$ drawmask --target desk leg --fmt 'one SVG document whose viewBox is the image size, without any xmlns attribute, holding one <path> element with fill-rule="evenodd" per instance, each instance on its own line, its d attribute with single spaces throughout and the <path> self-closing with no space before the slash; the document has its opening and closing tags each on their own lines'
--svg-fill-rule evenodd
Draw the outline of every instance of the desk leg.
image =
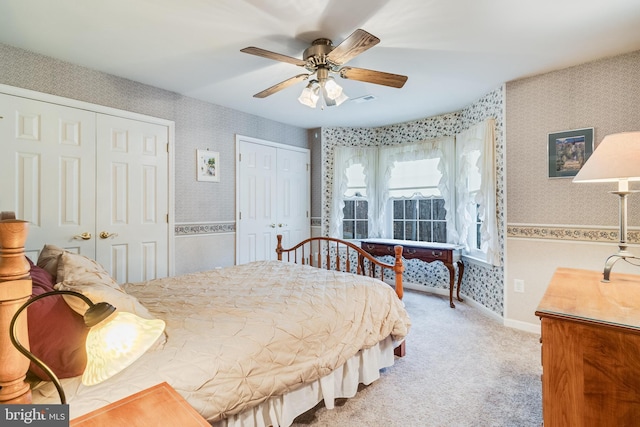
<svg viewBox="0 0 640 427">
<path fill-rule="evenodd" d="M 451 308 L 455 308 L 455 304 L 453 302 L 453 293 L 455 285 L 455 272 L 454 268 L 452 264 L 445 264 L 445 265 L 449 271 L 450 281 L 450 306 Z"/>
<path fill-rule="evenodd" d="M 457 297 L 458 301 L 462 302 L 463 300 L 460 296 L 460 291 L 463 273 L 464 273 L 464 264 L 460 259 L 458 262 L 457 260 L 458 272 L 457 295 Z"/>
</svg>

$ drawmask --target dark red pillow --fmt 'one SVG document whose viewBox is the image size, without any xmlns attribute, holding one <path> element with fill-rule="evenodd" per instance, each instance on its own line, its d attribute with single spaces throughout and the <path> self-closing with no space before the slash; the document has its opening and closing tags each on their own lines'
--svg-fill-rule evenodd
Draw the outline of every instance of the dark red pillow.
<svg viewBox="0 0 640 427">
<path fill-rule="evenodd" d="M 81 375 L 86 367 L 86 355 L 85 342 L 89 329 L 85 326 L 83 318 L 68 306 L 62 295 L 54 295 L 42 299 L 32 304 L 27 308 L 30 351 L 40 359 L 60 378 L 66 378 Z M 32 297 L 54 290 L 54 278 L 50 273 L 29 261 L 31 268 L 30 272 L 32 280 Z M 30 368 L 35 375 L 44 380 L 50 380 L 48 376 L 32 362 Z"/>
</svg>

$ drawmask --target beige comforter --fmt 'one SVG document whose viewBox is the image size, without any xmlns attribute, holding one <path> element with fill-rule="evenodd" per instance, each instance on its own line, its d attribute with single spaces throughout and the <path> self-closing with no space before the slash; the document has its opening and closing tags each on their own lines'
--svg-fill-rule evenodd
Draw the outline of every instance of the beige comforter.
<svg viewBox="0 0 640 427">
<path fill-rule="evenodd" d="M 141 388 L 166 380 L 211 422 L 262 402 L 271 396 L 279 395 L 327 374 L 363 348 L 371 347 L 390 335 L 396 340 L 404 338 L 410 326 L 409 317 L 391 287 L 375 279 L 276 261 L 251 263 L 207 272 L 126 285 L 126 291 L 136 296 L 153 314 L 167 322 L 167 340 L 163 347 L 149 352 L 127 370 L 93 389 L 78 385 L 77 396 L 72 392 L 69 399 L 72 410 L 80 401 L 83 393 L 102 395 L 112 393 L 117 387 L 116 381 L 126 381 L 128 390 L 117 393 L 126 395 L 138 390 L 130 389 L 135 382 Z"/>
</svg>

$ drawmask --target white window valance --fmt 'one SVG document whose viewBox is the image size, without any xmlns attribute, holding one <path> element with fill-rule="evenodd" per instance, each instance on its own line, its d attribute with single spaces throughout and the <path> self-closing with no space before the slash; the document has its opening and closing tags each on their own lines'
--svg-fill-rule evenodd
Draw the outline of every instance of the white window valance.
<svg viewBox="0 0 640 427">
<path fill-rule="evenodd" d="M 371 218 L 375 218 L 375 178 L 371 179 L 375 174 L 378 164 L 378 147 L 335 147 L 334 154 L 334 173 L 330 214 L 329 235 L 335 237 L 342 238 L 342 226 L 344 202 L 343 196 L 347 190 L 348 182 L 346 172 L 349 167 L 354 164 L 361 164 L 364 170 L 365 180 L 369 210 L 368 212 L 369 222 L 369 230 L 371 230 Z"/>
<path fill-rule="evenodd" d="M 380 213 L 378 227 L 380 237 L 387 238 L 394 237 L 384 235 L 385 225 L 387 219 L 387 201 L 389 197 L 389 182 L 393 169 L 400 162 L 407 161 L 439 158 L 438 169 L 441 174 L 441 178 L 438 184 L 438 189 L 445 202 L 445 208 L 447 212 L 446 222 L 447 220 L 448 241 L 454 241 L 457 237 L 455 231 L 455 215 L 452 209 L 452 200 L 454 195 L 451 190 L 453 177 L 449 170 L 453 169 L 449 166 L 454 160 L 454 137 L 444 137 L 415 143 L 380 147 L 378 178 L 378 209 Z"/>
<path fill-rule="evenodd" d="M 457 177 L 456 181 L 457 195 L 457 220 L 460 243 L 467 245 L 469 232 L 476 232 L 471 228 L 475 221 L 475 216 L 470 207 L 473 201 L 478 205 L 478 214 L 481 221 L 481 252 L 486 254 L 486 262 L 496 266 L 500 265 L 500 248 L 498 238 L 498 231 L 496 211 L 495 132 L 495 119 L 487 119 L 456 135 L 457 167 Z M 480 186 L 475 196 L 475 200 L 472 201 L 468 185 L 472 168 L 477 168 L 481 175 Z"/>
<path fill-rule="evenodd" d="M 453 176 L 451 172 L 455 151 L 453 137 L 444 137 L 416 143 L 376 147 L 334 147 L 334 171 L 329 232 L 331 236 L 342 237 L 342 226 L 344 202 L 343 196 L 347 189 L 347 180 L 346 171 L 349 166 L 358 163 L 363 166 L 367 191 L 369 227 L 369 237 L 378 237 L 389 238 L 385 235 L 387 216 L 387 202 L 389 194 L 388 184 L 395 162 L 436 158 L 440 158 L 438 169 L 442 176 L 438 188 L 445 201 L 445 209 L 447 209 L 447 230 L 451 230 L 451 241 L 456 240 L 455 225 L 455 215 L 452 208 L 453 191 Z"/>
</svg>

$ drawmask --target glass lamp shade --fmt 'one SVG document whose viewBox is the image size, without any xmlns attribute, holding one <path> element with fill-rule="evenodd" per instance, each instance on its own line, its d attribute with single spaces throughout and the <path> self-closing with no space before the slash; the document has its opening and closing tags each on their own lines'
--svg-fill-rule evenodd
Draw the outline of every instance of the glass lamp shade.
<svg viewBox="0 0 640 427">
<path fill-rule="evenodd" d="M 116 312 L 110 318 L 91 328 L 88 334 L 86 342 L 87 358 L 87 365 L 82 378 L 82 384 L 87 385 L 95 385 L 116 374 L 130 365 L 149 349 L 161 335 L 165 327 L 165 321 L 158 319 L 145 319 L 128 312 Z"/>
<path fill-rule="evenodd" d="M 324 84 L 327 96 L 331 99 L 337 101 L 337 98 L 342 94 L 343 90 L 341 86 L 337 84 L 333 78 L 329 77 Z"/>
<path fill-rule="evenodd" d="M 337 106 L 341 105 L 344 102 L 349 99 L 347 95 L 343 92 L 345 91 L 341 91 L 341 93 L 338 97 L 334 99 Z"/>
<path fill-rule="evenodd" d="M 311 108 L 315 108 L 317 104 L 319 97 L 317 88 L 313 88 L 311 84 L 308 84 L 303 90 L 299 98 L 298 97 L 299 102 Z"/>
</svg>

